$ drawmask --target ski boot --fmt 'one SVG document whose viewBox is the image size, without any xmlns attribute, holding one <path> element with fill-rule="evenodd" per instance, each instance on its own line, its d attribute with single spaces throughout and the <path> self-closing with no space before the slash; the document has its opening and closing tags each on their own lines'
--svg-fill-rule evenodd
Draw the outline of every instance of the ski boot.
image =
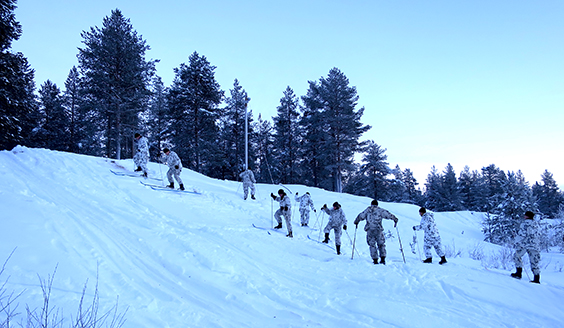
<svg viewBox="0 0 564 328">
<path fill-rule="evenodd" d="M 444 256 L 442 256 L 440 261 L 439 264 L 441 265 L 445 263 L 447 263 L 446 257 Z"/>
<path fill-rule="evenodd" d="M 253 195 L 251 195 L 251 199 L 256 200 L 255 196 Z"/>
<path fill-rule="evenodd" d="M 374 264 L 379 264 L 378 259 L 379 258 L 374 258 L 373 261 Z"/>
<path fill-rule="evenodd" d="M 136 170 L 135 168 L 135 172 L 139 172 L 143 170 L 142 169 L 139 165 Z"/>
<path fill-rule="evenodd" d="M 340 252 L 341 245 L 336 245 L 336 247 L 337 255 L 341 255 L 341 250 Z"/>
<path fill-rule="evenodd" d="M 534 279 L 531 281 L 529 282 L 534 283 L 540 284 L 540 274 L 536 275 L 534 275 Z"/>
<path fill-rule="evenodd" d="M 384 264 L 386 264 L 385 259 L 385 258 L 383 255 L 380 259 L 380 264 L 386 265 Z"/>
<path fill-rule="evenodd" d="M 278 229 L 282 228 L 282 223 L 279 223 L 278 225 L 274 227 L 274 229 Z"/>
<path fill-rule="evenodd" d="M 424 260 L 423 263 L 432 263 L 432 258 L 428 258 Z"/>
<path fill-rule="evenodd" d="M 329 241 L 329 233 L 325 233 L 325 239 L 321 242 L 324 243 L 328 243 Z"/>
<path fill-rule="evenodd" d="M 184 185 L 182 184 L 180 184 L 180 190 L 185 190 Z"/>
<path fill-rule="evenodd" d="M 174 189 L 174 182 L 172 182 L 166 187 L 173 189 Z"/>
<path fill-rule="evenodd" d="M 287 237 L 293 238 L 293 234 L 291 230 L 286 236 Z"/>
<path fill-rule="evenodd" d="M 518 279 L 521 279 L 522 277 L 522 268 L 518 267 L 516 268 L 516 273 L 511 273 L 511 277 Z"/>
<path fill-rule="evenodd" d="M 148 178 L 148 174 L 149 173 L 145 172 L 141 175 L 145 178 Z"/>
</svg>

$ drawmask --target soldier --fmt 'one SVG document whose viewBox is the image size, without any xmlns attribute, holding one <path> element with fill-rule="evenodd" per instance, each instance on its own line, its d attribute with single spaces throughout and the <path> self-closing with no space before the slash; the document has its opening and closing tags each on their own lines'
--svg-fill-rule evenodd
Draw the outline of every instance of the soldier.
<svg viewBox="0 0 564 328">
<path fill-rule="evenodd" d="M 305 194 L 299 197 L 297 192 L 295 198 L 296 202 L 300 202 L 299 210 L 301 217 L 301 226 L 308 226 L 310 213 L 308 206 L 315 212 L 316 212 L 313 202 L 309 193 L 310 192 L 306 192 Z"/>
<path fill-rule="evenodd" d="M 180 159 L 177 154 L 173 151 L 171 151 L 167 148 L 165 148 L 161 157 L 161 162 L 165 163 L 169 166 L 169 170 L 167 172 L 167 176 L 169 183 L 170 183 L 168 187 L 174 189 L 174 183 L 173 176 L 178 182 L 180 186 L 180 190 L 185 190 L 183 183 L 180 176 L 182 169 L 182 164 Z"/>
<path fill-rule="evenodd" d="M 329 235 L 331 230 L 334 229 L 335 239 L 335 243 L 337 254 L 340 255 L 342 229 L 347 230 L 347 221 L 344 213 L 339 203 L 335 202 L 332 209 L 328 209 L 327 205 L 325 203 L 321 209 L 329 215 L 328 223 L 324 229 L 325 239 L 321 242 L 325 243 L 329 243 Z"/>
<path fill-rule="evenodd" d="M 431 248 L 435 248 L 436 253 L 441 257 L 441 261 L 438 263 L 442 265 L 447 262 L 444 251 L 441 244 L 441 239 L 437 228 L 435 222 L 434 218 L 433 213 L 427 212 L 425 208 L 421 206 L 419 213 L 422 218 L 419 226 L 413 226 L 413 230 L 424 230 L 424 252 L 426 259 L 422 262 L 427 263 L 432 263 L 432 257 Z"/>
<path fill-rule="evenodd" d="M 138 133 L 135 133 L 134 137 L 134 141 L 137 145 L 137 149 L 136 153 L 133 158 L 134 162 L 137 167 L 136 171 L 142 171 L 144 177 L 148 177 L 148 171 L 147 166 L 149 155 L 149 151 L 148 142 L 146 138 L 142 136 Z"/>
<path fill-rule="evenodd" d="M 530 265 L 534 275 L 534 279 L 530 282 L 540 284 L 540 265 L 539 267 L 540 259 L 540 228 L 538 222 L 534 220 L 534 213 L 530 211 L 527 211 L 522 221 L 517 235 L 515 239 L 515 252 L 513 257 L 516 268 L 516 272 L 511 274 L 511 276 L 518 279 L 522 279 L 522 270 L 523 266 L 522 257 L 526 251 L 529 255 Z"/>
<path fill-rule="evenodd" d="M 247 169 L 241 173 L 240 176 L 241 177 L 243 182 L 244 196 L 244 200 L 246 200 L 248 195 L 249 187 L 251 190 L 251 199 L 255 200 L 255 188 L 254 183 L 256 183 L 256 181 L 254 175 L 252 171 L 248 169 Z"/>
<path fill-rule="evenodd" d="M 360 221 L 366 220 L 365 230 L 367 234 L 367 241 L 374 264 L 378 264 L 378 259 L 380 256 L 380 263 L 385 265 L 386 252 L 385 239 L 382 222 L 383 219 L 394 220 L 394 227 L 397 227 L 398 218 L 385 209 L 378 207 L 378 200 L 373 200 L 370 206 L 358 215 L 354 222 L 357 228 Z"/>
<path fill-rule="evenodd" d="M 287 225 L 288 233 L 286 236 L 291 238 L 293 237 L 291 221 L 291 200 L 286 194 L 283 189 L 278 190 L 278 197 L 271 193 L 271 197 L 276 201 L 280 202 L 280 208 L 275 212 L 274 216 L 278 223 L 278 225 L 273 228 L 278 229 L 282 228 L 282 223 L 281 216 L 284 216 Z"/>
</svg>

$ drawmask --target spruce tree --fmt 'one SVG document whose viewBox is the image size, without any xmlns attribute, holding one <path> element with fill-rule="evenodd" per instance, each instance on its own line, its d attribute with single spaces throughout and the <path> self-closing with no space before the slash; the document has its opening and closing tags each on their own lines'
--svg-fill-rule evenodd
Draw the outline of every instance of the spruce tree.
<svg viewBox="0 0 564 328">
<path fill-rule="evenodd" d="M 442 211 L 442 198 L 440 193 L 442 176 L 437 170 L 434 165 L 428 175 L 425 185 L 426 189 L 424 195 L 425 207 L 431 210 L 438 211 Z"/>
<path fill-rule="evenodd" d="M 219 105 L 223 99 L 223 92 L 215 79 L 215 67 L 210 64 L 205 56 L 201 56 L 195 51 L 189 58 L 189 64 L 182 63 L 179 67 L 174 69 L 175 77 L 168 95 L 168 104 L 171 123 L 171 131 L 172 141 L 180 158 L 185 166 L 198 172 L 213 176 L 215 167 L 213 155 L 219 152 L 218 142 L 219 130 L 217 123 L 220 116 Z"/>
<path fill-rule="evenodd" d="M 470 167 L 466 166 L 465 167 L 459 176 L 459 188 L 461 199 L 462 208 L 471 211 L 479 211 L 482 209 L 481 204 L 483 204 L 485 199 L 484 194 L 484 190 L 481 177 L 478 171 L 470 171 Z"/>
<path fill-rule="evenodd" d="M 363 186 L 364 191 L 363 195 L 376 199 L 387 200 L 386 196 L 386 192 L 389 182 L 386 176 L 391 173 L 387 160 L 386 149 L 375 143 L 375 142 L 371 140 L 369 141 L 362 159 L 363 163 L 361 165 L 358 173 L 361 179 L 360 186 Z"/>
<path fill-rule="evenodd" d="M 449 162 L 441 178 L 440 191 L 439 190 L 440 198 L 440 204 L 441 210 L 446 211 L 457 211 L 462 209 L 461 199 L 458 182 L 456 176 L 454 169 Z"/>
<path fill-rule="evenodd" d="M 542 184 L 536 183 L 534 184 L 532 189 L 534 194 L 538 201 L 539 210 L 548 218 L 554 219 L 558 214 L 560 209 L 564 204 L 564 197 L 552 175 L 548 170 L 545 170 L 541 176 Z"/>
<path fill-rule="evenodd" d="M 68 130 L 69 136 L 69 151 L 76 153 L 82 153 L 84 148 L 88 133 L 87 131 L 92 123 L 85 114 L 84 101 L 80 76 L 77 67 L 73 65 L 65 81 L 65 89 L 63 95 L 63 104 L 65 108 L 69 122 Z"/>
<path fill-rule="evenodd" d="M 154 61 L 146 61 L 145 52 L 150 49 L 146 42 L 133 28 L 129 19 L 125 18 L 120 10 L 112 10 L 110 17 L 105 17 L 101 28 L 97 27 L 81 33 L 85 47 L 78 50 L 79 68 L 84 78 L 85 91 L 89 102 L 92 109 L 98 111 L 100 122 L 99 130 L 103 131 L 106 156 L 120 159 L 122 151 L 126 151 L 128 155 L 133 156 L 133 134 L 140 130 L 139 114 L 144 110 L 150 93 L 148 88 L 151 76 L 154 72 Z"/>
<path fill-rule="evenodd" d="M 10 49 L 13 41 L 18 40 L 22 33 L 22 27 L 15 17 L 16 0 L 0 0 L 0 149 L 10 149 L 19 144 L 27 145 L 25 139 L 36 125 L 33 115 L 37 108 L 34 92 L 35 87 L 34 76 L 34 71 L 22 53 L 11 53 Z"/>
<path fill-rule="evenodd" d="M 34 130 L 32 137 L 34 141 L 34 146 L 55 150 L 68 151 L 70 147 L 70 141 L 68 128 L 70 121 L 63 106 L 64 100 L 59 88 L 48 79 L 41 87 L 39 91 L 39 116 L 38 125 Z"/>
<path fill-rule="evenodd" d="M 501 245 L 507 245 L 512 243 L 516 235 L 520 223 L 523 218 L 526 211 L 531 211 L 536 212 L 538 208 L 531 189 L 520 171 L 516 173 L 509 172 L 506 179 L 501 183 L 502 194 L 500 196 L 500 201 L 496 206 L 496 210 L 494 214 L 487 217 L 482 226 L 486 241 Z"/>
<path fill-rule="evenodd" d="M 273 164 L 276 169 L 276 174 L 277 180 L 281 183 L 296 183 L 300 182 L 299 161 L 300 157 L 300 145 L 301 135 L 299 127 L 299 113 L 298 111 L 299 101 L 293 90 L 288 86 L 283 93 L 283 97 L 280 100 L 280 104 L 277 108 L 277 116 L 273 117 L 274 127 L 274 158 L 275 162 Z"/>
</svg>

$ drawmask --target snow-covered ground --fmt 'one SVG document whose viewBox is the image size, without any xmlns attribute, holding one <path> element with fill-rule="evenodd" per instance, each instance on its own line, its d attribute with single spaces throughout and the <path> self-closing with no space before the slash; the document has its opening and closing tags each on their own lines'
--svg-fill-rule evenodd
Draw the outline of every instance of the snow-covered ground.
<svg viewBox="0 0 564 328">
<path fill-rule="evenodd" d="M 409 246 L 414 234 L 412 226 L 419 223 L 418 207 L 410 205 L 387 203 L 379 204 L 400 218 L 398 226 L 407 264 L 403 262 L 396 231 L 391 220 L 383 223 L 395 236 L 387 240 L 387 266 L 372 264 L 361 223 L 356 231 L 352 220 L 370 204 L 370 199 L 296 185 L 285 186 L 294 193 L 310 191 L 318 211 L 311 214 L 310 225 L 316 228 L 328 218 L 318 210 L 323 205 L 339 201 L 347 215 L 349 230 L 343 236 L 343 255 L 338 256 L 333 249 L 316 241 L 320 238 L 319 230 L 300 227 L 297 208 L 293 210 L 294 239 L 285 237 L 285 228 L 280 232 L 256 229 L 252 226 L 271 227 L 273 207 L 269 193 L 275 193 L 281 186 L 258 184 L 256 201 L 242 199 L 241 183 L 211 179 L 186 169 L 181 173 L 186 186 L 200 191 L 201 195 L 153 190 L 141 184 L 141 178 L 114 175 L 110 170 L 132 171 L 132 160 L 119 161 L 46 150 L 17 147 L 11 151 L 0 151 L 0 263 L 15 249 L 0 280 L 9 279 L 5 289 L 19 293 L 20 312 L 25 313 L 25 304 L 38 308 L 43 304 L 39 280 L 54 275 L 51 305 L 59 307 L 67 317 L 74 315 L 86 280 L 88 284 L 86 296 L 92 298 L 97 274 L 101 308 L 105 309 L 114 305 L 119 295 L 119 310 L 127 310 L 125 327 L 457 327 L 562 327 L 564 320 L 564 256 L 555 252 L 542 254 L 541 285 L 531 284 L 526 277 L 521 281 L 510 278 L 508 269 L 485 268 L 484 261 L 473 260 L 468 253 L 480 249 L 486 257 L 499 251 L 498 247 L 481 242 L 480 213 L 460 212 L 434 214 L 444 245 L 459 256 L 450 256 L 446 265 L 420 263 L 420 254 L 413 254 Z M 166 172 L 166 167 L 150 162 L 150 176 L 159 177 Z M 358 253 L 351 259 L 352 244 L 355 234 Z"/>
</svg>

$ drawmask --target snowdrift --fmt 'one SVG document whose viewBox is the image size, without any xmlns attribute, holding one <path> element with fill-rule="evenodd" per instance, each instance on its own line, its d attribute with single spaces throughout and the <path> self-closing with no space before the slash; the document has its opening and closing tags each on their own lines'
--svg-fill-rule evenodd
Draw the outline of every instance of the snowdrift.
<svg viewBox="0 0 564 328">
<path fill-rule="evenodd" d="M 23 314 L 27 303 L 31 308 L 43 305 L 38 277 L 54 276 L 51 302 L 69 316 L 75 313 L 84 284 L 88 281 L 86 296 L 92 296 L 97 279 L 101 308 L 111 307 L 119 296 L 119 310 L 127 310 L 125 327 L 519 327 L 561 327 L 564 320 L 564 279 L 562 273 L 564 257 L 557 253 L 542 253 L 541 285 L 530 284 L 526 278 L 520 281 L 508 277 L 511 269 L 488 268 L 486 262 L 472 259 L 469 254 L 479 248 L 486 256 L 500 249 L 482 242 L 480 228 L 481 214 L 468 212 L 436 213 L 435 217 L 444 245 L 448 248 L 447 265 L 421 264 L 422 246 L 413 254 L 409 245 L 414 235 L 412 226 L 419 223 L 418 207 L 404 204 L 380 203 L 399 218 L 398 230 L 394 229 L 392 220 L 383 222 L 392 235 L 387 241 L 387 266 L 372 264 L 361 223 L 356 231 L 352 220 L 370 204 L 370 199 L 297 185 L 284 186 L 294 194 L 310 192 L 318 213 L 311 213 L 310 228 L 300 227 L 297 207 L 293 211 L 294 239 L 285 238 L 285 226 L 282 232 L 254 228 L 272 226 L 272 212 L 276 207 L 268 196 L 282 186 L 257 184 L 257 201 L 243 200 L 241 183 L 211 179 L 186 169 L 181 174 L 187 188 L 199 191 L 199 195 L 154 190 L 141 184 L 142 178 L 115 175 L 111 171 L 132 172 L 132 160 L 119 161 L 46 150 L 17 147 L 11 151 L 0 151 L 0 199 L 1 209 L 0 262 L 13 252 L 0 279 L 8 291 L 23 292 L 18 300 Z M 318 210 L 322 206 L 336 201 L 342 205 L 348 220 L 348 231 L 343 234 L 343 255 L 338 256 L 333 248 L 319 243 L 320 227 L 328 218 Z M 162 179 L 167 167 L 150 162 L 150 178 Z M 403 262 L 397 237 L 401 237 L 407 263 Z M 353 239 L 358 251 L 351 260 Z M 166 182 L 150 180 L 158 185 Z"/>
</svg>

